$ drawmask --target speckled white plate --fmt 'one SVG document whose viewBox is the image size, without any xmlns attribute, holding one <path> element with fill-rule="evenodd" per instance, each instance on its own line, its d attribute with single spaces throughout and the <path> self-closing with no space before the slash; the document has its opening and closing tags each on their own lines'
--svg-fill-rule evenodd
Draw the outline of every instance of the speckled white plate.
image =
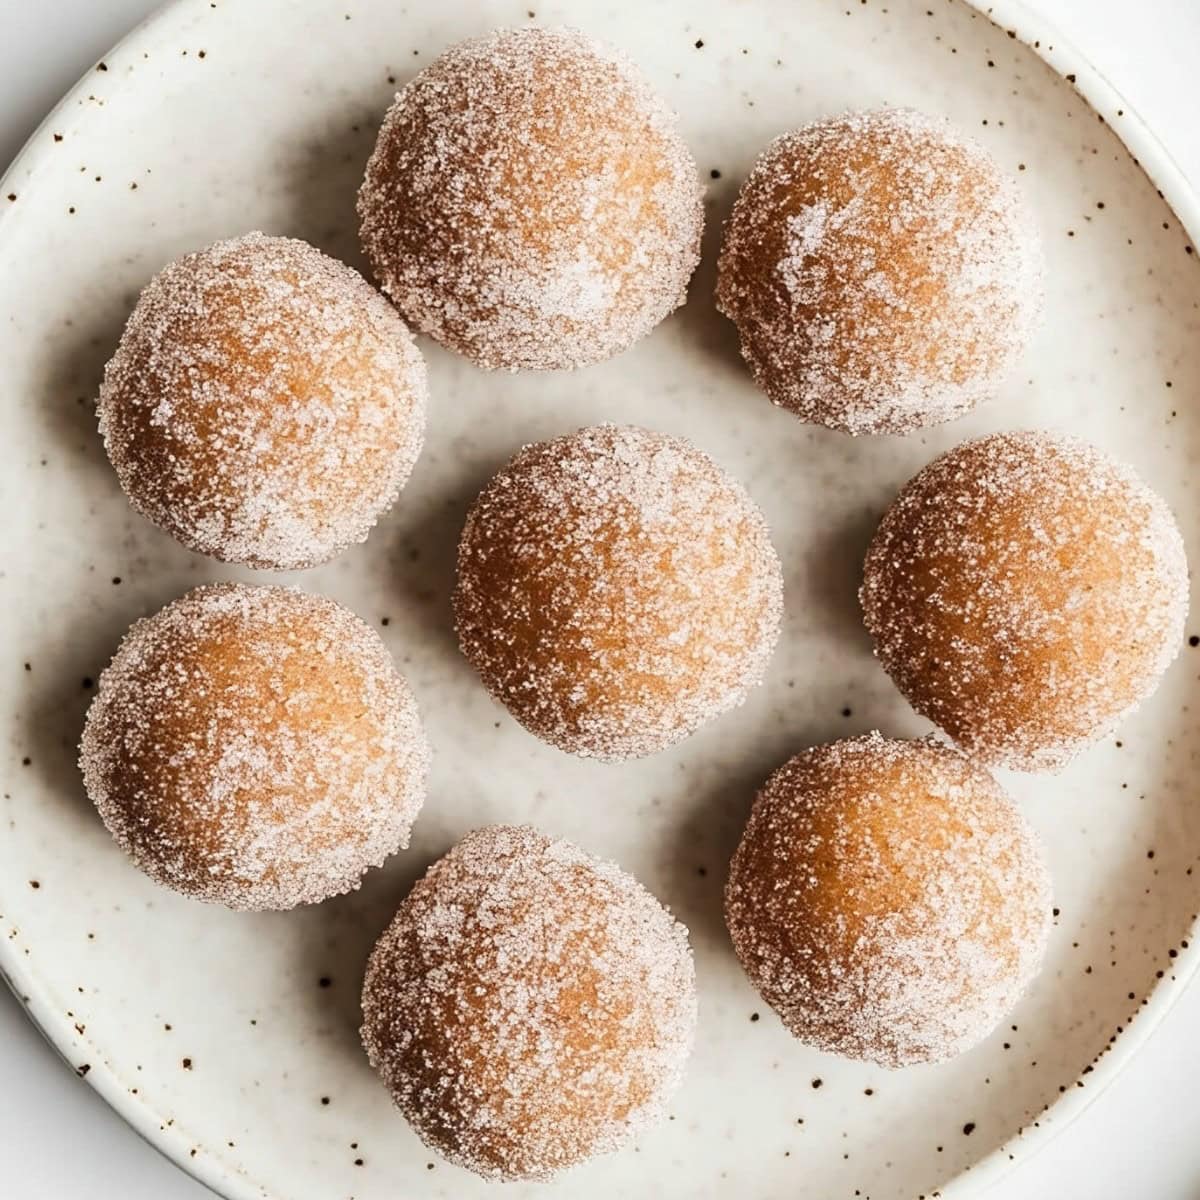
<svg viewBox="0 0 1200 1200">
<path fill-rule="evenodd" d="M 0 498 L 7 536 L 0 586 L 1 677 L 0 966 L 65 1058 L 151 1141 L 228 1197 L 288 1200 L 461 1200 L 495 1190 L 423 1150 L 371 1076 L 357 1044 L 359 982 L 367 949 L 415 876 L 467 828 L 498 819 L 530 821 L 622 862 L 676 909 L 692 930 L 703 1002 L 698 1045 L 671 1121 L 626 1153 L 593 1163 L 551 1188 L 506 1187 L 504 1196 L 813 1198 L 962 1196 L 1024 1155 L 1083 1107 L 1159 1019 L 1198 960 L 1189 944 L 1200 888 L 1198 649 L 1185 648 L 1151 705 L 1059 778 L 1005 777 L 1048 842 L 1060 911 L 1044 972 L 1010 1020 L 979 1048 L 950 1064 L 893 1073 L 820 1055 L 793 1042 L 741 976 L 720 922 L 724 869 L 756 784 L 788 754 L 815 741 L 876 727 L 898 735 L 923 731 L 872 659 L 854 599 L 860 558 L 874 521 L 899 484 L 937 451 L 980 431 L 1034 424 L 1081 432 L 1131 460 L 1166 493 L 1200 562 L 1200 271 L 1177 213 L 1200 234 L 1200 209 L 1161 150 L 1094 70 L 1007 3 L 989 19 L 956 0 L 610 1 L 603 5 L 362 0 L 180 0 L 142 27 L 90 73 L 43 125 L 0 187 L 0 354 L 4 429 Z M 706 253 L 689 306 L 623 358 L 571 375 L 487 376 L 427 344 L 433 389 L 428 447 L 401 502 L 365 545 L 295 581 L 335 596 L 378 625 L 418 693 L 438 758 L 414 846 L 349 897 L 294 914 L 246 916 L 201 906 L 154 888 L 115 849 L 82 793 L 74 749 L 93 681 L 129 622 L 203 579 L 251 576 L 190 555 L 129 511 L 104 456 L 91 411 L 99 375 L 140 285 L 179 252 L 251 228 L 298 235 L 357 263 L 353 197 L 375 129 L 394 89 L 448 42 L 495 25 L 568 17 L 627 49 L 676 106 L 711 189 Z M 453 645 L 448 607 L 453 550 L 466 504 L 518 444 L 604 418 L 639 422 L 692 437 L 747 483 L 771 521 L 787 573 L 787 625 L 766 684 L 745 706 L 666 755 L 621 767 L 576 761 L 532 740 L 487 698 Z M 710 298 L 719 225 L 752 158 L 776 132 L 832 111 L 887 102 L 946 112 L 1018 175 L 1040 216 L 1050 261 L 1048 324 L 1020 371 L 986 411 L 920 437 L 853 440 L 800 424 L 755 393 Z"/>
</svg>

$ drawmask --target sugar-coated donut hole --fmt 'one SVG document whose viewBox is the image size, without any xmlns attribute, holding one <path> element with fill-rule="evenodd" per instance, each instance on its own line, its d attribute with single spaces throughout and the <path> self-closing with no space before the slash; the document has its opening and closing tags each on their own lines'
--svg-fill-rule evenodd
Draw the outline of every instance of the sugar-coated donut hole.
<svg viewBox="0 0 1200 1200">
<path fill-rule="evenodd" d="M 564 29 L 506 29 L 453 46 L 401 90 L 387 115 L 358 197 L 362 245 L 380 285 L 414 326 L 487 368 L 536 369 L 575 367 L 607 358 L 637 341 L 684 301 L 688 281 L 698 261 L 703 214 L 697 168 L 678 131 L 675 118 L 632 64 L 583 34 Z"/>
<path fill-rule="evenodd" d="M 197 588 L 131 628 L 101 680 L 84 729 L 81 761 L 87 790 L 116 841 L 151 878 L 186 895 L 240 909 L 286 909 L 357 888 L 361 874 L 404 846 L 423 800 L 429 753 L 414 700 L 375 632 L 332 600 L 284 588 L 218 584 Z"/>
<path fill-rule="evenodd" d="M 106 372 L 98 407 L 107 451 L 133 507 L 195 551 L 260 568 L 292 569 L 310 566 L 365 538 L 378 517 L 395 500 L 422 449 L 427 385 L 423 361 L 396 310 L 352 269 L 298 240 L 251 234 L 185 256 L 163 269 L 143 291 Z"/>
<path fill-rule="evenodd" d="M 1131 469 L 1079 439 L 1036 432 L 994 434 L 961 444 L 935 460 L 909 482 L 885 514 L 867 554 L 861 596 L 866 625 L 875 640 L 877 657 L 912 705 L 983 762 L 1025 770 L 1059 769 L 1082 748 L 1109 733 L 1124 715 L 1152 692 L 1182 644 L 1188 600 L 1187 567 L 1181 535 L 1167 506 Z"/>
<path fill-rule="evenodd" d="M 454 607 L 461 647 L 489 690 L 532 733 L 571 753 L 614 760 L 644 755 L 663 749 L 742 700 L 761 679 L 778 635 L 782 605 L 781 571 L 763 517 L 745 491 L 707 456 L 682 439 L 633 427 L 605 425 L 524 448 L 485 488 L 468 515 L 460 544 Z"/>
<path fill-rule="evenodd" d="M 719 263 L 718 306 L 738 327 L 742 351 L 760 388 L 775 402 L 806 420 L 854 434 L 901 433 L 955 418 L 991 395 L 1030 337 L 1040 310 L 1042 261 L 1037 231 L 1016 187 L 979 145 L 954 133 L 947 122 L 906 109 L 881 109 L 822 120 L 780 137 L 762 155 L 744 184 L 726 229 Z"/>
<path fill-rule="evenodd" d="M 1016 1002 L 1040 965 L 1051 918 L 1050 882 L 1039 844 L 1020 812 L 993 779 L 957 750 L 931 741 L 894 741 L 873 734 L 813 748 L 795 757 L 773 774 L 760 792 L 730 869 L 725 914 L 736 952 L 751 981 L 796 1037 L 823 1050 L 892 1067 L 949 1059 L 984 1038 Z"/>
<path fill-rule="evenodd" d="M 679 1084 L 697 1020 L 694 971 L 686 932 L 647 890 L 618 868 L 526 827 L 495 826 L 470 833 L 430 869 L 405 900 L 371 955 L 363 990 L 363 1039 L 371 1061 L 420 1137 L 454 1162 L 487 1177 L 541 1180 L 599 1153 L 614 1150 L 664 1117 L 664 1105 Z"/>
</svg>

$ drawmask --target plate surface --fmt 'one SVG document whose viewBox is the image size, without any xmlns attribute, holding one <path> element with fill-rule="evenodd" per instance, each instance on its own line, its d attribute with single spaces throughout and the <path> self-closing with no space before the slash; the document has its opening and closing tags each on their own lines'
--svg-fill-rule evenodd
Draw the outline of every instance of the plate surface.
<svg viewBox="0 0 1200 1200">
<path fill-rule="evenodd" d="M 1155 1022 L 1196 962 L 1188 941 L 1200 891 L 1196 681 L 1200 649 L 1185 647 L 1152 704 L 1058 778 L 1003 777 L 1048 842 L 1059 911 L 1044 972 L 1010 1020 L 983 1045 L 952 1063 L 894 1073 L 817 1054 L 790 1040 L 738 971 L 720 919 L 724 870 L 757 783 L 788 755 L 809 743 L 876 727 L 897 735 L 925 731 L 873 661 L 854 600 L 860 559 L 875 521 L 899 485 L 936 452 L 980 431 L 1034 425 L 1079 432 L 1134 462 L 1178 512 L 1192 558 L 1200 553 L 1195 467 L 1200 459 L 1200 274 L 1184 228 L 1114 132 L 1121 132 L 1177 207 L 1192 202 L 1153 143 L 1086 66 L 1043 44 L 1058 74 L 1016 37 L 955 0 L 791 4 L 684 2 L 414 4 L 180 0 L 137 31 L 83 81 L 34 137 L 0 193 L 0 358 L 5 363 L 1 493 L 9 540 L 0 586 L 5 743 L 0 761 L 0 967 L 68 1061 L 154 1143 L 227 1196 L 323 1200 L 484 1196 L 495 1189 L 429 1154 L 394 1113 L 357 1047 L 358 989 L 367 950 L 414 878 L 469 827 L 525 819 L 623 863 L 675 909 L 692 930 L 703 1006 L 696 1051 L 671 1121 L 627 1152 L 587 1165 L 554 1187 L 506 1187 L 504 1195 L 802 1198 L 962 1196 L 1029 1151 L 1087 1102 Z M 101 370 L 140 287 L 170 257 L 252 227 L 304 237 L 357 265 L 353 192 L 393 89 L 452 40 L 499 25 L 566 18 L 626 49 L 672 102 L 710 186 L 705 254 L 688 307 L 621 359 L 574 374 L 487 376 L 425 342 L 433 390 L 428 447 L 400 503 L 363 546 L 293 581 L 334 596 L 377 624 L 417 693 L 437 755 L 429 801 L 410 849 L 348 897 L 293 914 L 245 916 L 198 905 L 154 888 L 116 850 L 81 791 L 74 750 L 93 682 L 128 623 L 204 579 L 267 578 L 194 557 L 130 512 L 104 456 L 91 408 Z M 786 569 L 788 619 L 766 683 L 743 708 L 660 757 L 619 767 L 576 761 L 532 740 L 488 699 L 455 648 L 447 605 L 456 539 L 467 503 L 519 444 L 605 418 L 689 435 L 746 483 L 767 514 Z M 852 440 L 801 424 L 755 393 L 710 298 L 720 224 L 753 157 L 775 133 L 828 112 L 883 103 L 910 104 L 951 116 L 1019 177 L 1040 217 L 1050 265 L 1047 326 L 1016 375 L 986 410 L 918 437 Z M 1074 77 L 1104 109 L 1101 119 L 1073 87 Z"/>
</svg>

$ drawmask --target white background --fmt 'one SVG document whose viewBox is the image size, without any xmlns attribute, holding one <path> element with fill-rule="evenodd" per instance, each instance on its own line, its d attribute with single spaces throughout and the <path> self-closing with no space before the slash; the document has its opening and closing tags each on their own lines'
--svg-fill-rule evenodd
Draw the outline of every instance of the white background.
<svg viewBox="0 0 1200 1200">
<path fill-rule="evenodd" d="M 1200 1139 L 1196 1135 L 1195 1068 L 1200 1062 L 1200 984 L 1192 986 L 1130 1067 L 1067 1132 L 987 1194 L 990 1200 L 1114 1200 L 1134 1196 L 1165 1200 L 1196 1200 L 1200 1195 Z M 0 1195 L 9 1200 L 201 1200 L 210 1194 L 144 1145 L 43 1043 L 12 997 L 0 986 Z M 1026 0 L 1046 15 L 1106 74 L 1154 130 L 1196 186 L 1200 188 L 1200 135 L 1196 123 L 1196 53 L 1200 48 L 1200 0 Z M 157 6 L 157 0 L 0 0 L 0 164 L 6 163 L 61 94 L 130 27 Z"/>
</svg>

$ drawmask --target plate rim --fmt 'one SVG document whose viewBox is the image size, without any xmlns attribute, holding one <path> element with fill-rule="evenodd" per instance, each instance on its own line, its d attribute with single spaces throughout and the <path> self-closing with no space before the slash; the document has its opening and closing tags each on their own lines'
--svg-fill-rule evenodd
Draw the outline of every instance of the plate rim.
<svg viewBox="0 0 1200 1200">
<path fill-rule="evenodd" d="M 1193 246 L 1200 238 L 1200 193 L 1136 108 L 1132 107 L 1119 89 L 1052 20 L 1033 10 L 1022 0 L 964 0 L 972 8 L 1015 41 L 1019 41 L 1052 70 L 1064 78 L 1111 131 L 1169 208 Z M 1038 1128 L 1026 1128 L 961 1172 L 933 1194 L 946 1200 L 965 1200 L 990 1187 L 1056 1139 L 1107 1090 L 1150 1037 L 1196 976 L 1200 961 L 1196 940 L 1200 932 L 1200 917 L 1185 928 L 1189 946 L 1173 962 L 1172 977 L 1160 979 L 1144 996 L 1145 1003 L 1134 1010 L 1108 1051 L 1091 1070 L 1088 1086 L 1069 1087 L 1037 1117 Z"/>
<path fill-rule="evenodd" d="M 170 1121 L 131 1091 L 115 1066 L 53 1006 L 18 937 L 0 939 L 0 978 L 8 985 L 30 1021 L 65 1064 L 76 1072 L 147 1144 L 188 1175 L 227 1200 L 262 1200 L 271 1190 L 207 1147 L 199 1154 L 177 1120 Z M 1200 193 L 1144 119 L 1106 75 L 1052 20 L 1020 0 L 961 0 L 969 8 L 1023 46 L 1064 79 L 1109 128 L 1170 209 L 1193 244 L 1200 241 Z M 1116 1079 L 1161 1023 L 1200 970 L 1200 918 L 1188 926 L 1189 948 L 1173 961 L 1173 978 L 1156 982 L 1104 1057 L 1093 1067 L 1087 1088 L 1070 1087 L 1040 1114 L 1037 1128 L 1027 1128 L 976 1161 L 931 1194 L 944 1200 L 965 1200 L 999 1181 L 1063 1133 Z M 68 89 L 40 121 L 0 178 L 0 195 L 12 190 L 15 179 L 32 177 L 44 154 L 42 134 L 85 96 L 97 64 L 118 61 L 126 51 L 166 37 L 191 16 L 192 0 L 167 0 L 130 29 Z M 72 1061 L 80 1051 L 92 1051 L 86 1070 Z M 0 209 L 0 238 L 4 230 L 7 209 Z"/>
</svg>

